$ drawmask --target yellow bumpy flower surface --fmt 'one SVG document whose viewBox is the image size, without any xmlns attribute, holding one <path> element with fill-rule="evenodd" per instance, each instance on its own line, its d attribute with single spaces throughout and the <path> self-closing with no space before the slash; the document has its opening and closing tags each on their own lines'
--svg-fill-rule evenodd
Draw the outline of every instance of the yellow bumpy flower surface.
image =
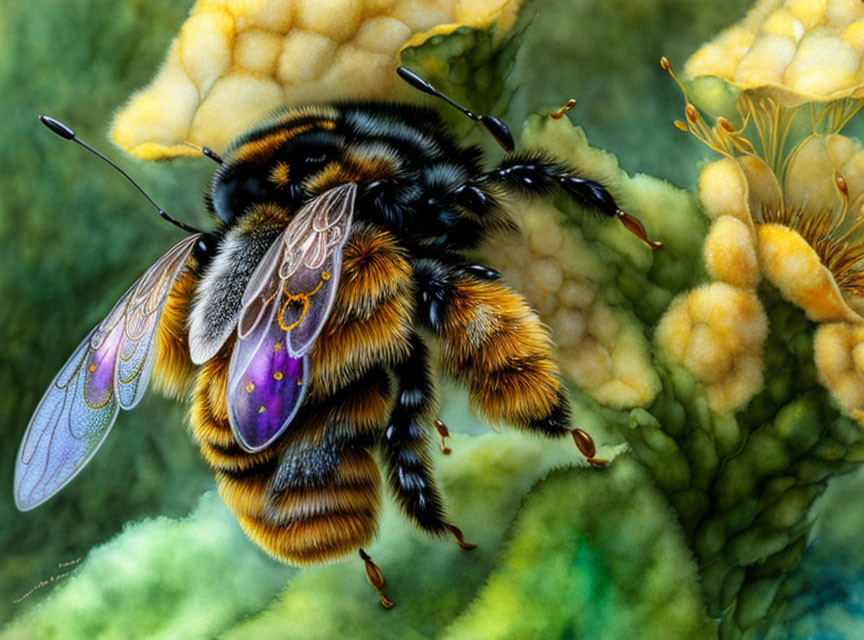
<svg viewBox="0 0 864 640">
<path fill-rule="evenodd" d="M 562 225 L 559 212 L 552 204 L 536 202 L 515 203 L 512 212 L 526 236 L 508 235 L 495 239 L 486 252 L 509 284 L 525 295 L 550 328 L 558 349 L 557 355 L 563 374 L 584 389 L 602 405 L 625 408 L 644 406 L 652 401 L 660 389 L 660 382 L 652 365 L 648 344 L 635 321 L 622 311 L 616 310 L 600 300 L 592 275 L 602 268 L 595 262 L 591 248 L 576 228 Z"/>
<path fill-rule="evenodd" d="M 759 280 L 759 272 L 755 248 L 750 230 L 746 224 L 737 218 L 730 216 L 721 216 L 713 225 L 706 239 L 703 249 L 705 262 L 709 272 L 715 280 L 722 281 L 741 288 L 750 289 L 755 288 Z"/>
<path fill-rule="evenodd" d="M 412 96 L 412 91 L 399 81 L 395 73 L 401 48 L 418 45 L 432 35 L 450 32 L 461 26 L 482 28 L 496 22 L 505 30 L 514 24 L 521 0 L 288 0 L 198 0 L 170 48 L 166 59 L 152 83 L 137 93 L 115 116 L 110 135 L 113 141 L 128 152 L 145 159 L 198 155 L 200 145 L 222 152 L 232 139 L 279 106 L 353 98 L 395 98 Z"/>
<path fill-rule="evenodd" d="M 861 57 L 864 52 L 864 3 L 858 0 L 760 0 L 741 21 L 724 31 L 713 40 L 702 47 L 690 58 L 685 67 L 685 74 L 691 77 L 716 76 L 745 89 L 766 88 L 777 98 L 788 104 L 798 104 L 809 101 L 823 101 L 849 96 L 859 97 L 864 94 L 864 68 L 861 64 Z"/>
<path fill-rule="evenodd" d="M 864 424 L 864 326 L 845 323 L 836 323 L 819 326 L 814 339 L 814 357 L 820 380 L 847 414 Z"/>
<path fill-rule="evenodd" d="M 754 290 L 739 288 L 723 282 L 716 282 L 698 288 L 675 298 L 657 328 L 657 340 L 671 358 L 682 365 L 704 385 L 706 398 L 711 409 L 718 412 L 732 411 L 746 404 L 763 386 L 763 372 L 762 349 L 767 336 L 768 327 L 767 316 Z"/>
</svg>

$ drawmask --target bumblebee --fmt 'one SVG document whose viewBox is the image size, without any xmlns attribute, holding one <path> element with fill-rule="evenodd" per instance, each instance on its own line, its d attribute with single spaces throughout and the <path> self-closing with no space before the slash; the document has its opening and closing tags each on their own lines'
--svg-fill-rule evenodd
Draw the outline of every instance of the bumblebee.
<svg viewBox="0 0 864 640">
<path fill-rule="evenodd" d="M 606 188 L 541 155 L 511 154 L 492 170 L 484 170 L 479 148 L 461 146 L 433 109 L 401 104 L 362 102 L 287 109 L 239 138 L 223 157 L 204 151 L 219 163 L 205 200 L 216 221 L 215 231 L 192 233 L 168 250 L 131 288 L 80 345 L 46 391 L 28 427 L 17 458 L 14 493 L 18 509 L 29 510 L 52 496 L 78 473 L 97 450 L 120 410 L 135 407 L 153 376 L 164 391 L 179 397 L 191 393 L 190 425 L 203 457 L 214 470 L 219 493 L 248 536 L 271 556 L 292 564 L 323 563 L 358 551 L 385 607 L 382 574 L 362 549 L 375 536 L 383 478 L 405 515 L 429 535 L 452 534 L 463 548 L 472 548 L 448 518 L 432 473 L 430 451 L 434 425 L 443 437 L 427 341 L 439 342 L 440 370 L 469 387 L 471 402 L 484 418 L 552 438 L 572 436 L 591 464 L 600 465 L 589 434 L 571 427 L 567 391 L 555 362 L 550 334 L 525 299 L 500 280 L 497 271 L 465 259 L 491 233 L 514 228 L 502 205 L 507 196 L 545 196 L 558 189 L 597 213 L 620 219 L 644 240 L 642 226 L 620 210 Z M 506 126 L 495 118 L 467 113 L 484 124 L 505 147 L 513 147 Z M 42 117 L 56 133 L 80 142 L 63 124 Z M 429 84 L 404 70 L 414 85 L 434 93 Z"/>
</svg>

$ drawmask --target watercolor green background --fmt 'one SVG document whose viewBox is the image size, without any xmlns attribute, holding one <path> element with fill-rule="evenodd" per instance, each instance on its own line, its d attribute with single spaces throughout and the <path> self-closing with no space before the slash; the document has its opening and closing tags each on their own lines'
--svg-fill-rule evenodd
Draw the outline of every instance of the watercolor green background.
<svg viewBox="0 0 864 640">
<path fill-rule="evenodd" d="M 138 195 L 107 167 L 40 127 L 36 114 L 53 114 L 129 169 L 164 209 L 197 226 L 207 225 L 200 199 L 212 167 L 204 160 L 146 164 L 114 150 L 104 135 L 113 110 L 151 77 L 192 2 L 46 0 L 0 5 L 0 300 L 0 411 L 0 488 L 0 602 L 0 638 L 210 638 L 328 638 L 342 635 L 409 638 L 717 638 L 717 620 L 707 615 L 693 553 L 669 508 L 659 476 L 635 456 L 622 453 L 607 472 L 576 470 L 573 450 L 513 433 L 493 434 L 477 424 L 459 391 L 448 392 L 443 416 L 455 431 L 453 456 L 437 459 L 453 517 L 481 548 L 465 556 L 449 541 L 430 541 L 411 529 L 390 506 L 385 510 L 381 538 L 370 550 L 384 569 L 397 609 L 379 610 L 358 561 L 302 571 L 278 565 L 249 543 L 212 491 L 212 479 L 186 433 L 183 407 L 152 394 L 131 414 L 124 414 L 90 466 L 58 496 L 34 512 L 18 514 L 11 499 L 13 461 L 23 429 L 44 388 L 74 347 L 130 284 L 180 233 L 158 220 Z M 744 14 L 749 2 L 737 0 L 716 7 L 678 0 L 624 1 L 549 0 L 530 4 L 534 19 L 520 40 L 515 66 L 506 84 L 514 93 L 505 118 L 515 129 L 538 106 L 578 98 L 571 119 L 585 129 L 591 145 L 612 151 L 628 174 L 645 173 L 691 189 L 707 153 L 670 124 L 681 112 L 681 97 L 656 63 L 663 54 L 680 65 L 700 43 Z M 838 478 L 807 518 L 815 523 L 804 559 L 783 587 L 784 608 L 765 627 L 749 621 L 738 630 L 771 637 L 846 638 L 861 630 L 864 555 L 855 544 L 864 528 L 864 517 L 854 511 L 864 483 L 861 473 Z M 56 590 L 50 585 L 18 604 L 12 602 L 43 579 L 62 572 L 58 564 L 86 556 L 86 562 Z M 602 434 L 604 414 L 586 404 L 585 417 Z M 692 234 L 697 247 L 706 222 L 694 216 Z"/>
</svg>

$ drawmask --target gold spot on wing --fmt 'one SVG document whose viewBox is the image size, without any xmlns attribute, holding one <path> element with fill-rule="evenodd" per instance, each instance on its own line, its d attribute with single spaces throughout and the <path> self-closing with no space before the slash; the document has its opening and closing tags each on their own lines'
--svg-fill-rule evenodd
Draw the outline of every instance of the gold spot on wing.
<svg viewBox="0 0 864 640">
<path fill-rule="evenodd" d="M 255 385 L 254 383 L 250 381 L 245 385 L 245 389 L 247 393 L 252 393 L 255 389 Z"/>
<path fill-rule="evenodd" d="M 284 375 L 281 371 L 277 371 L 273 373 L 273 378 L 278 381 L 283 379 Z"/>
</svg>

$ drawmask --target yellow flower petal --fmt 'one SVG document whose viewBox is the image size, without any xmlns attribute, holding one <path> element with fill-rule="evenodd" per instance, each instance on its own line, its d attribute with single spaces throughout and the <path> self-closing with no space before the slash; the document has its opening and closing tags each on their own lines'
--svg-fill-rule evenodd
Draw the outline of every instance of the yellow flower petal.
<svg viewBox="0 0 864 640">
<path fill-rule="evenodd" d="M 735 84 L 746 86 L 768 85 L 782 82 L 787 67 L 794 57 L 796 52 L 796 41 L 787 35 L 767 35 L 756 40 L 740 61 L 735 72 L 734 79 Z"/>
<path fill-rule="evenodd" d="M 715 220 L 723 216 L 730 216 L 739 220 L 749 228 L 753 228 L 748 202 L 749 198 L 749 190 L 745 176 L 738 164 L 730 158 L 723 158 L 706 166 L 701 173 L 698 182 L 698 195 L 709 216 Z"/>
<path fill-rule="evenodd" d="M 766 35 L 782 36 L 792 41 L 797 43 L 805 33 L 806 29 L 800 19 L 790 9 L 779 9 L 770 15 L 762 26 L 762 30 Z"/>
<path fill-rule="evenodd" d="M 864 150 L 857 150 L 839 167 L 839 172 L 845 180 L 848 187 L 848 196 L 849 202 L 853 204 L 853 210 L 860 210 L 860 203 L 864 189 Z"/>
<path fill-rule="evenodd" d="M 825 137 L 814 134 L 801 144 L 792 158 L 785 180 L 785 198 L 787 207 L 795 211 L 801 211 L 812 217 L 828 210 L 839 210 L 842 206 L 841 194 L 835 183 L 835 165 L 829 153 Z M 834 143 L 835 150 L 841 153 L 840 144 Z"/>
<path fill-rule="evenodd" d="M 825 28 L 813 31 L 802 39 L 796 52 L 784 75 L 784 82 L 793 92 L 810 96 L 831 96 L 850 88 L 855 84 L 859 63 L 859 56 L 851 46 L 835 35 L 833 29 Z"/>
<path fill-rule="evenodd" d="M 859 0 L 832 0 L 828 5 L 826 11 L 826 22 L 833 27 L 840 29 L 864 17 L 864 4 Z"/>
<path fill-rule="evenodd" d="M 755 40 L 755 34 L 742 27 L 731 27 L 723 32 L 712 42 L 705 45 L 690 57 L 686 63 L 684 69 L 685 76 L 696 77 L 713 75 L 733 82 L 738 64 Z"/>
<path fill-rule="evenodd" d="M 739 159 L 738 163 L 745 177 L 748 188 L 748 205 L 751 217 L 763 210 L 775 212 L 780 211 L 783 205 L 783 196 L 781 188 L 774 173 L 763 160 L 755 156 L 744 156 Z"/>
<path fill-rule="evenodd" d="M 283 106 L 345 98 L 420 99 L 419 95 L 397 79 L 398 52 L 409 43 L 420 44 L 433 34 L 450 32 L 461 26 L 484 28 L 496 21 L 505 31 L 514 24 L 522 0 L 361 0 L 198 0 L 168 53 L 165 62 L 149 86 L 134 95 L 116 115 L 109 135 L 122 149 L 146 159 L 199 155 L 196 147 L 207 146 L 221 153 L 230 141 L 274 109 Z"/>
<path fill-rule="evenodd" d="M 758 254 L 763 273 L 781 292 L 788 299 L 804 309 L 810 319 L 817 322 L 857 321 L 862 320 L 845 302 L 832 275 L 822 264 L 817 254 L 798 233 L 780 225 L 769 224 L 757 226 Z"/>
<path fill-rule="evenodd" d="M 755 288 L 759 279 L 759 271 L 753 239 L 747 225 L 738 219 L 730 216 L 722 216 L 715 222 L 706 238 L 703 249 L 706 265 L 713 278 L 746 289 Z"/>
<path fill-rule="evenodd" d="M 825 20 L 828 4 L 827 0 L 790 0 L 786 3 L 789 9 L 802 23 L 807 30 L 812 29 L 818 25 L 822 24 Z"/>
</svg>

